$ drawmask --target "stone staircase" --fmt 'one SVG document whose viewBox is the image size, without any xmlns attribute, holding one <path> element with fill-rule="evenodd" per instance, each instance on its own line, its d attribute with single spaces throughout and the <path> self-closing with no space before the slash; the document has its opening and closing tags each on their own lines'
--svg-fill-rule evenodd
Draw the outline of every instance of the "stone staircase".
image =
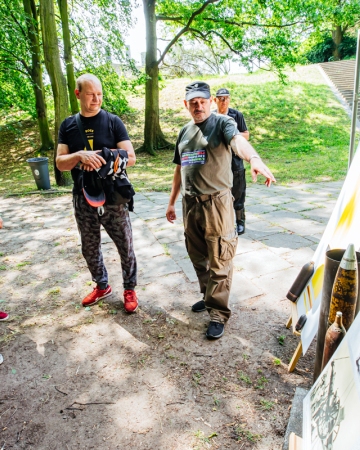
<svg viewBox="0 0 360 450">
<path fill-rule="evenodd" d="M 342 61 L 336 61 L 324 63 L 320 63 L 319 65 L 321 69 L 320 70 L 331 83 L 338 92 L 341 97 L 346 103 L 350 110 L 352 112 L 353 96 L 354 86 L 355 66 L 356 60 L 344 60 Z M 360 102 L 358 102 L 357 115 L 358 120 L 360 120 Z"/>
</svg>

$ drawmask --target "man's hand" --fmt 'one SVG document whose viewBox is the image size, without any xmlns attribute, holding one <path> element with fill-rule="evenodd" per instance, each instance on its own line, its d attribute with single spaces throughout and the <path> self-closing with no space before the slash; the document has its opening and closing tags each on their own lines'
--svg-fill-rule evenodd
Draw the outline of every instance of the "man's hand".
<svg viewBox="0 0 360 450">
<path fill-rule="evenodd" d="M 104 164 L 106 164 L 106 161 L 97 153 L 101 152 L 101 150 L 91 151 L 85 151 L 83 150 L 76 153 L 80 156 L 80 161 L 81 163 L 80 168 L 87 171 L 91 171 L 97 169 L 98 169 Z"/>
<path fill-rule="evenodd" d="M 250 162 L 251 168 L 251 173 L 253 182 L 257 182 L 257 175 L 259 174 L 263 175 L 266 179 L 265 184 L 268 187 L 270 187 L 272 182 L 276 183 L 276 180 L 269 168 L 266 166 L 260 158 L 252 158 Z"/>
<path fill-rule="evenodd" d="M 168 208 L 167 209 L 166 214 L 167 220 L 171 223 L 175 223 L 173 222 L 177 219 L 176 218 L 175 206 L 169 204 Z"/>
</svg>

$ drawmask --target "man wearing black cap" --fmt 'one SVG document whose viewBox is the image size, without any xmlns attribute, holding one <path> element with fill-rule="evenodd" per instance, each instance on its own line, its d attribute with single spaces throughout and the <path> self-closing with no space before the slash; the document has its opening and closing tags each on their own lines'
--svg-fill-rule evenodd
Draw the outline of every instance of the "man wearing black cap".
<svg viewBox="0 0 360 450">
<path fill-rule="evenodd" d="M 244 207 L 246 191 L 246 185 L 245 170 L 242 159 L 232 151 L 232 161 L 233 183 L 232 193 L 234 197 L 234 207 L 236 219 L 236 228 L 238 235 L 242 235 L 245 231 L 245 207 Z M 229 107 L 230 103 L 230 94 L 227 88 L 221 88 L 216 93 L 215 102 L 217 106 L 217 112 L 220 114 L 227 115 L 233 118 L 241 135 L 247 140 L 249 140 L 249 134 L 243 114 L 241 112 Z"/>
<path fill-rule="evenodd" d="M 240 157 L 250 163 L 253 181 L 257 181 L 257 175 L 261 174 L 266 177 L 265 185 L 270 186 L 275 179 L 271 172 L 253 148 L 239 132 L 235 121 L 230 117 L 211 113 L 211 97 L 209 85 L 203 82 L 194 82 L 187 86 L 184 103 L 193 119 L 180 131 L 177 141 L 173 161 L 176 165 L 168 207 L 166 213 L 167 220 L 172 223 L 176 220 L 175 203 L 181 190 L 182 197 L 185 241 L 188 253 L 197 274 L 201 292 L 205 299 L 193 305 L 192 310 L 198 312 L 207 309 L 210 315 L 210 322 L 206 334 L 209 339 L 218 339 L 224 334 L 224 326 L 231 314 L 228 304 L 232 277 L 232 260 L 236 252 L 237 238 L 233 223 L 233 201 L 231 190 L 233 179 L 231 168 L 231 149 Z"/>
<path fill-rule="evenodd" d="M 75 116 L 71 116 L 63 121 L 60 127 L 56 162 L 59 170 L 64 171 L 70 170 L 74 181 L 73 196 L 74 211 L 81 239 L 83 255 L 96 285 L 92 292 L 82 300 L 82 306 L 91 306 L 111 294 L 112 290 L 108 283 L 108 274 L 102 257 L 100 226 L 102 225 L 117 247 L 121 261 L 124 290 L 124 307 L 127 312 L 134 312 L 138 306 L 138 301 L 135 291 L 137 272 L 136 260 L 133 247 L 132 229 L 127 205 L 123 204 L 118 205 L 108 204 L 100 211 L 97 206 L 102 204 L 101 198 L 85 198 L 82 189 L 79 166 L 85 171 L 89 172 L 100 169 L 106 162 L 100 154 L 102 148 L 115 149 L 121 149 L 128 156 L 121 161 L 123 166 L 133 166 L 136 160 L 135 153 L 124 125 L 118 117 L 101 109 L 102 101 L 102 87 L 98 78 L 90 74 L 84 74 L 77 79 L 75 93 L 80 102 L 80 124 L 84 130 L 89 145 L 94 151 L 84 150 L 84 142 Z"/>
</svg>

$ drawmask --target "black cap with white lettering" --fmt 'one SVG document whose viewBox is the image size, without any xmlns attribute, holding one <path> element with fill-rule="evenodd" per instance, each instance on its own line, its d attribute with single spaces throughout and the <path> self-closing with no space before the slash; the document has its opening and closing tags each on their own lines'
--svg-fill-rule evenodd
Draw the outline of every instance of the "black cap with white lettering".
<svg viewBox="0 0 360 450">
<path fill-rule="evenodd" d="M 208 84 L 203 82 L 198 81 L 190 84 L 185 88 L 185 100 L 188 101 L 195 98 L 199 97 L 207 99 L 211 98 L 210 87 Z"/>
<path fill-rule="evenodd" d="M 220 88 L 216 93 L 216 97 L 221 97 L 230 96 L 230 92 L 225 88 Z"/>
</svg>

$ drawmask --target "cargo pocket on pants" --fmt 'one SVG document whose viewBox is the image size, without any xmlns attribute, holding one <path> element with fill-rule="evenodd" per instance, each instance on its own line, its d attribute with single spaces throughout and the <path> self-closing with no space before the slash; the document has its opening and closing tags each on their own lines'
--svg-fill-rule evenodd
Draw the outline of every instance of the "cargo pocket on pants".
<svg viewBox="0 0 360 450">
<path fill-rule="evenodd" d="M 220 237 L 219 240 L 219 254 L 218 258 L 223 261 L 228 261 L 232 259 L 235 255 L 237 246 L 238 239 L 237 236 L 235 236 L 231 238 Z"/>
</svg>

